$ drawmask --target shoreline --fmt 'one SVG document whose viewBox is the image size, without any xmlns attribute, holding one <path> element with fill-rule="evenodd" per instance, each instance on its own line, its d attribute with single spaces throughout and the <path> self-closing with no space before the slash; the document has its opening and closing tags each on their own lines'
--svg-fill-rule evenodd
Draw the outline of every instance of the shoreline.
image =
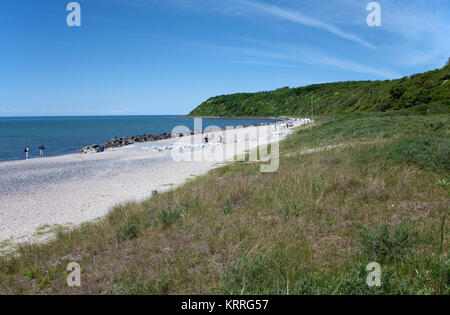
<svg viewBox="0 0 450 315">
<path fill-rule="evenodd" d="M 188 118 L 199 118 L 220 119 L 237 119 L 235 120 L 243 119 L 241 120 L 250 119 L 266 119 L 283 121 L 287 120 L 296 119 L 304 119 L 300 117 L 291 117 L 285 116 L 275 117 L 269 116 L 271 117 L 261 116 L 200 116 L 186 115 L 184 116 L 179 116 L 177 117 Z"/>
<path fill-rule="evenodd" d="M 112 208 L 125 202 L 146 200 L 154 191 L 163 192 L 183 184 L 187 179 L 203 175 L 209 171 L 225 164 L 235 156 L 270 142 L 268 138 L 260 137 L 245 139 L 249 127 L 245 128 L 235 129 L 238 140 L 223 143 L 195 144 L 201 141 L 202 135 L 178 138 L 154 142 L 138 143 L 125 147 L 110 149 L 102 153 L 74 154 L 38 159 L 13 161 L 0 163 L 0 242 L 8 242 L 15 243 L 44 241 L 52 237 L 54 232 L 43 232 L 43 227 L 66 227 L 73 228 L 84 222 L 89 222 L 105 216 Z M 202 154 L 209 149 L 232 148 L 237 146 L 238 150 L 235 155 L 231 149 L 222 161 L 175 161 L 171 155 L 174 148 L 188 152 L 196 152 Z M 280 131 L 280 140 L 285 139 L 292 129 Z M 269 126 L 254 127 L 261 131 Z M 299 121 L 295 127 L 307 122 Z M 217 137 L 211 132 L 211 138 Z"/>
<path fill-rule="evenodd" d="M 102 145 L 105 146 L 105 149 L 121 147 L 131 145 L 137 142 L 139 143 L 146 142 L 153 142 L 163 140 L 167 140 L 173 137 L 171 133 L 165 132 L 160 133 L 125 136 L 109 138 L 105 143 L 101 144 L 94 143 L 89 145 L 84 145 L 77 148 L 71 148 L 68 152 L 64 153 L 45 156 L 44 158 L 52 158 L 78 154 L 87 152 Z M 263 117 L 259 118 L 255 117 L 238 117 L 234 118 L 228 117 L 195 117 L 186 115 L 184 116 L 177 116 L 175 117 L 188 118 L 203 118 L 226 119 L 240 119 L 244 120 L 253 119 L 260 119 L 275 120 L 274 122 L 268 123 L 250 123 L 242 125 L 235 125 L 227 127 L 221 127 L 220 130 L 225 130 L 230 127 L 245 127 L 270 125 L 278 123 L 289 119 L 277 118 L 271 118 Z M 26 159 L 22 157 L 0 160 L 0 164 L 19 161 L 29 161 L 37 159 L 41 159 L 37 154 Z M 190 136 L 205 131 L 195 130 L 188 134 L 183 134 L 183 136 Z M 126 141 L 127 143 L 119 145 L 113 145 L 114 140 Z M 20 118 L 36 118 L 34 117 L 17 117 Z M 59 115 L 54 117 L 60 117 Z"/>
<path fill-rule="evenodd" d="M 85 146 L 81 149 L 82 153 L 87 153 L 93 150 L 98 150 L 101 146 L 105 149 L 124 147 L 137 143 L 150 142 L 165 140 L 176 138 L 187 137 L 193 136 L 201 134 L 202 135 L 209 132 L 205 130 L 194 130 L 182 133 L 167 133 L 151 134 L 147 134 L 132 136 L 127 136 L 111 138 L 102 144 L 94 144 Z M 231 129 L 231 128 L 236 129 L 240 128 L 253 127 L 268 126 L 281 123 L 290 119 L 285 120 L 279 120 L 272 123 L 264 123 L 254 124 L 238 125 L 216 128 L 215 127 L 214 131 L 225 131 Z M 193 117 L 196 118 L 208 118 L 206 117 Z M 242 119 L 248 119 L 246 118 L 239 118 Z"/>
<path fill-rule="evenodd" d="M 94 144 L 92 145 L 88 145 L 74 150 L 76 151 L 72 153 L 68 153 L 57 155 L 46 156 L 43 158 L 37 156 L 26 159 L 23 158 L 19 159 L 4 160 L 0 160 L 0 165 L 7 164 L 7 163 L 24 162 L 26 161 L 29 162 L 37 160 L 53 159 L 57 158 L 68 157 L 75 155 L 85 154 L 94 152 L 83 152 L 83 149 L 95 146 L 98 144 Z M 301 118 L 271 118 L 263 117 L 261 118 L 253 118 L 256 119 L 276 119 L 279 121 L 272 123 L 266 123 L 256 124 L 237 126 L 229 126 L 232 127 L 239 128 L 244 128 L 256 126 L 269 126 L 277 124 L 286 121 Z M 156 140 L 152 141 L 134 142 L 137 143 L 155 142 L 162 141 L 172 139 L 172 136 L 165 139 Z M 223 117 L 204 117 L 182 116 L 178 116 L 181 117 L 204 118 L 225 118 Z M 123 139 L 143 136 L 145 135 L 139 135 L 137 136 L 128 136 L 120 137 L 117 139 Z M 105 150 L 105 152 L 112 149 L 129 146 L 133 144 L 107 148 L 109 150 Z M 147 136 L 171 135 L 166 133 L 162 133 L 160 134 L 148 134 Z M 245 117 L 237 118 L 230 117 L 230 119 L 248 119 L 253 117 Z M 199 134 L 197 130 L 193 135 L 191 131 L 190 136 Z M 221 132 L 227 129 L 225 128 L 220 128 Z M 112 140 L 117 138 L 110 138 L 107 142 Z"/>
</svg>

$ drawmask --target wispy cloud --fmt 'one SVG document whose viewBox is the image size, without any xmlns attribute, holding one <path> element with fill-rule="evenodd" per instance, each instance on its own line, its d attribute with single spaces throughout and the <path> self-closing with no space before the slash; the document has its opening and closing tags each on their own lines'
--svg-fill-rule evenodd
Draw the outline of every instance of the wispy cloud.
<svg viewBox="0 0 450 315">
<path fill-rule="evenodd" d="M 449 38 L 450 30 L 449 16 L 450 12 L 450 2 L 446 0 L 418 0 L 414 1 L 404 0 L 378 0 L 382 9 L 382 27 L 370 30 L 376 37 L 377 52 L 384 53 L 383 58 L 389 57 L 394 64 L 408 66 L 440 66 L 448 58 L 450 50 L 450 42 Z M 351 27 L 365 27 L 365 3 L 360 0 L 327 0 L 328 7 L 318 3 L 314 8 L 314 12 L 321 10 L 331 20 L 339 21 L 339 24 L 347 24 Z M 293 5 L 299 1 L 284 0 Z"/>
<path fill-rule="evenodd" d="M 397 56 L 397 61 L 402 64 L 409 66 L 431 64 L 443 64 L 450 54 L 450 24 L 448 19 L 449 7 L 443 6 L 443 2 L 434 0 L 429 0 L 425 2 L 419 1 L 414 5 L 392 2 L 383 1 L 383 30 L 390 33 L 398 36 L 402 40 L 393 44 L 390 48 Z M 442 10 L 432 9 L 433 8 L 442 8 Z"/>
<path fill-rule="evenodd" d="M 242 56 L 253 57 L 250 59 L 241 58 L 244 60 L 242 63 L 258 65 L 292 67 L 301 67 L 306 65 L 313 66 L 329 67 L 335 69 L 341 69 L 347 71 L 372 75 L 379 78 L 386 79 L 391 79 L 401 77 L 400 74 L 387 70 L 370 67 L 356 61 L 332 56 L 316 48 L 311 47 L 286 44 L 282 45 L 266 41 L 250 39 L 246 38 L 245 41 L 254 45 L 251 48 L 243 46 L 227 46 L 200 44 L 206 48 L 224 53 L 228 56 Z M 277 47 L 275 52 L 272 47 Z M 236 62 L 237 57 L 231 62 Z"/>
<path fill-rule="evenodd" d="M 313 64 L 323 65 L 330 66 L 350 71 L 361 73 L 370 74 L 381 78 L 388 79 L 392 79 L 400 77 L 400 75 L 396 73 L 389 71 L 377 68 L 373 68 L 357 62 L 350 60 L 341 59 L 323 55 L 318 55 L 314 56 L 310 56 L 309 61 Z"/>
<path fill-rule="evenodd" d="M 19 109 L 11 107 L 6 107 L 0 106 L 0 113 L 18 113 L 24 111 L 21 109 Z"/>
<path fill-rule="evenodd" d="M 236 64 L 253 65 L 262 66 L 266 66 L 280 68 L 302 68 L 302 66 L 300 65 L 283 63 L 271 62 L 267 61 L 255 60 L 232 60 L 231 63 Z"/>
<path fill-rule="evenodd" d="M 234 18 L 250 20 L 254 19 L 289 22 L 314 29 L 318 32 L 325 32 L 344 40 L 359 44 L 359 47 L 351 45 L 343 49 L 355 49 L 356 55 L 367 54 L 367 58 L 373 65 L 378 62 L 408 71 L 409 66 L 418 69 L 442 65 L 447 60 L 450 49 L 450 41 L 448 36 L 450 29 L 448 18 L 450 11 L 448 0 L 418 0 L 412 4 L 409 0 L 399 0 L 394 2 L 386 0 L 378 0 L 382 7 L 382 26 L 378 28 L 369 28 L 366 23 L 367 12 L 366 7 L 367 3 L 360 0 L 332 0 L 322 1 L 274 0 L 270 1 L 254 0 L 114 0 L 129 4 L 139 5 L 143 7 L 152 8 L 156 5 L 169 5 L 179 10 L 214 15 L 222 15 Z M 398 76 L 390 71 L 384 71 L 374 66 L 370 67 L 348 59 L 348 50 L 344 56 L 341 48 L 338 58 L 330 57 L 328 52 L 320 58 L 311 53 L 307 59 L 309 64 L 326 64 L 330 66 L 343 68 L 385 77 Z M 261 58 L 260 63 L 268 63 L 267 59 L 283 59 L 277 58 L 278 50 L 263 50 L 258 52 L 253 51 L 253 55 Z M 319 46 L 324 47 L 330 44 L 324 40 Z M 365 32 L 366 38 L 361 37 L 361 32 Z M 369 52 L 363 48 L 370 48 Z"/>
<path fill-rule="evenodd" d="M 376 48 L 373 45 L 354 34 L 348 33 L 343 31 L 337 27 L 331 24 L 326 23 L 315 18 L 309 17 L 299 12 L 283 8 L 273 5 L 263 3 L 255 1 L 245 0 L 241 0 L 242 4 L 249 6 L 266 14 L 275 17 L 293 22 L 299 24 L 320 29 L 329 32 L 342 38 L 348 40 L 361 44 L 372 49 Z"/>
<path fill-rule="evenodd" d="M 292 9 L 287 7 L 283 7 L 252 0 L 209 0 L 205 1 L 199 0 L 170 0 L 164 2 L 185 10 L 196 11 L 204 11 L 231 16 L 238 16 L 243 17 L 257 14 L 292 22 L 301 25 L 318 29 L 335 35 L 343 39 L 355 42 L 369 48 L 374 49 L 375 46 L 354 34 L 346 32 L 336 26 L 306 15 L 297 10 Z M 155 0 L 116 0 L 114 1 L 143 8 L 152 8 L 157 4 L 161 4 L 161 1 Z"/>
</svg>

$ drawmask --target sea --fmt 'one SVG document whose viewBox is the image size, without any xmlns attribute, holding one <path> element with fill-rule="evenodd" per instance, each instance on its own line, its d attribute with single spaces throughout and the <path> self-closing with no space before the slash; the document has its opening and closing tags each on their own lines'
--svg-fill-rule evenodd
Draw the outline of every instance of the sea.
<svg viewBox="0 0 450 315">
<path fill-rule="evenodd" d="M 110 138 L 151 134 L 171 133 L 176 126 L 184 126 L 194 131 L 194 118 L 190 117 L 171 115 L 164 116 L 106 116 L 52 117 L 0 117 L 0 161 L 7 161 L 25 159 L 24 147 L 30 147 L 30 158 L 39 157 L 39 148 L 43 143 L 45 146 L 45 156 L 55 156 L 78 153 L 83 146 L 104 143 Z M 274 119 L 243 119 L 221 118 L 202 118 L 202 130 L 210 126 L 220 127 L 235 126 L 243 126 L 255 124 L 276 122 Z"/>
</svg>

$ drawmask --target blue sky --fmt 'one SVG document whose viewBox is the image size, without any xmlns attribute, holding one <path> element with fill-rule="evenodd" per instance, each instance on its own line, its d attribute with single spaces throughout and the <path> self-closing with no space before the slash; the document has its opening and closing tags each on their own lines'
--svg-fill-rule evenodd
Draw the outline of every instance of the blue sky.
<svg viewBox="0 0 450 315">
<path fill-rule="evenodd" d="M 68 0 L 6 0 L 1 2 L 0 20 L 0 116 L 67 115 L 86 115 L 185 114 L 209 97 L 222 94 L 268 90 L 286 86 L 294 87 L 316 83 L 353 80 L 386 80 L 442 67 L 450 54 L 450 0 L 379 0 L 382 10 L 382 26 L 373 28 L 366 24 L 368 0 L 105 0 L 80 0 L 83 26 L 71 28 L 66 25 Z"/>
</svg>

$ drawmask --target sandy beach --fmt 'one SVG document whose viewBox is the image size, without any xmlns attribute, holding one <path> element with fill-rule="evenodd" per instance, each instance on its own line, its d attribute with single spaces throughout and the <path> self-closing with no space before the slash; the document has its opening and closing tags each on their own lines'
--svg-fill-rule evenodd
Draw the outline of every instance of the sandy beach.
<svg viewBox="0 0 450 315">
<path fill-rule="evenodd" d="M 184 183 L 188 178 L 201 175 L 231 159 L 236 155 L 241 155 L 247 150 L 285 138 L 293 130 L 279 126 L 248 127 L 208 133 L 209 143 L 204 143 L 204 135 L 199 135 L 152 142 L 139 143 L 125 147 L 108 150 L 102 153 L 74 154 L 47 158 L 6 162 L 0 163 L 0 241 L 9 241 L 14 243 L 40 240 L 50 237 L 52 233 L 45 233 L 57 226 L 73 227 L 83 222 L 91 221 L 106 215 L 113 206 L 129 201 L 138 201 L 150 197 L 153 191 L 163 192 Z M 295 121 L 295 127 L 308 121 Z"/>
</svg>

